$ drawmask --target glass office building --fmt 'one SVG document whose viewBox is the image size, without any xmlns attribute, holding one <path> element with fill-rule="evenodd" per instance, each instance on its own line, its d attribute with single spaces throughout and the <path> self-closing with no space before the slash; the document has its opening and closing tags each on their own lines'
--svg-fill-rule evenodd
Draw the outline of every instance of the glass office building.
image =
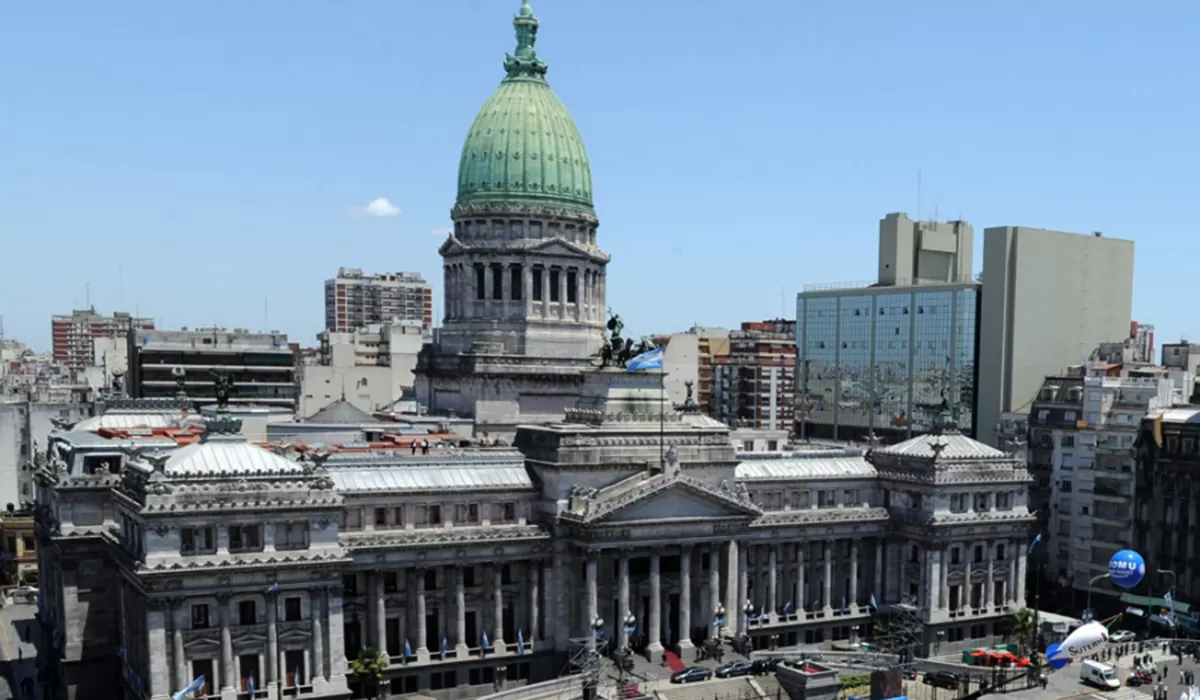
<svg viewBox="0 0 1200 700">
<path fill-rule="evenodd" d="M 973 436 L 980 286 L 976 283 L 923 285 L 908 287 L 880 286 L 803 292 L 799 295 L 797 313 L 797 416 L 803 435 L 834 439 L 864 439 L 872 434 L 888 442 L 930 431 L 942 415 L 950 414 L 962 432 Z"/>
</svg>

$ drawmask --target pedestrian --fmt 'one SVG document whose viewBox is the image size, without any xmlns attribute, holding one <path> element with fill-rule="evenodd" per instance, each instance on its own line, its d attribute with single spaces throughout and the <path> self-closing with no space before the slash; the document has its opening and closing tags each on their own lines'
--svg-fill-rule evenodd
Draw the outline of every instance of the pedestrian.
<svg viewBox="0 0 1200 700">
<path fill-rule="evenodd" d="M 1187 684 L 1187 675 L 1184 669 L 1181 668 L 1179 672 L 1179 678 L 1180 678 L 1179 682 L 1182 686 Z"/>
</svg>

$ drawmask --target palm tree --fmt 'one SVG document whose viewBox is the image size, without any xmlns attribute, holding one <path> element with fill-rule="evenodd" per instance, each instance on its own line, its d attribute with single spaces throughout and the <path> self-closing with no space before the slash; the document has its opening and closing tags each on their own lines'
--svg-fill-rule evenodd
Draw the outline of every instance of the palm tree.
<svg viewBox="0 0 1200 700">
<path fill-rule="evenodd" d="M 365 647 L 360 649 L 358 656 L 350 664 L 350 669 L 361 683 L 363 692 L 365 697 L 378 697 L 383 679 L 383 673 L 389 662 L 389 657 L 373 647 Z"/>
<path fill-rule="evenodd" d="M 1024 653 L 1029 651 L 1029 642 L 1037 634 L 1037 617 L 1035 612 L 1028 608 L 1024 608 L 1006 616 L 1000 620 L 1001 632 L 1005 641 L 1015 639 Z"/>
</svg>

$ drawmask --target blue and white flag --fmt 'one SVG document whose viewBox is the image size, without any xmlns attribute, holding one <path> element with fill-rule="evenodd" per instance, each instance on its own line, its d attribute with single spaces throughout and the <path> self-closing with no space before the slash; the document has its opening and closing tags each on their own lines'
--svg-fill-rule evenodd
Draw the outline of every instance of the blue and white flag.
<svg viewBox="0 0 1200 700">
<path fill-rule="evenodd" d="M 878 610 L 879 608 L 874 593 L 870 593 L 869 606 L 873 609 Z"/>
<path fill-rule="evenodd" d="M 275 593 L 279 593 L 279 586 L 278 582 L 273 582 L 266 590 L 267 594 Z"/>
<path fill-rule="evenodd" d="M 481 649 L 488 650 L 491 646 L 490 641 L 488 636 L 486 630 L 482 630 Z"/>
<path fill-rule="evenodd" d="M 206 687 L 206 680 L 204 674 L 196 678 L 187 686 L 172 696 L 172 700 L 185 700 L 190 695 L 194 695 L 203 692 Z"/>
<path fill-rule="evenodd" d="M 662 369 L 664 366 L 664 356 L 662 348 L 656 348 L 647 352 L 641 354 L 627 361 L 626 366 L 627 372 L 636 372 L 651 369 Z"/>
<path fill-rule="evenodd" d="M 1028 554 L 1032 554 L 1037 545 L 1042 542 L 1042 534 L 1038 533 L 1031 543 L 1029 547 Z"/>
<path fill-rule="evenodd" d="M 523 656 L 525 653 L 525 645 L 522 630 L 518 629 L 517 638 L 518 654 Z"/>
<path fill-rule="evenodd" d="M 448 652 L 448 637 L 444 634 L 441 642 L 441 646 L 440 650 L 443 655 Z"/>
<path fill-rule="evenodd" d="M 1170 591 L 1169 591 L 1164 594 L 1164 601 L 1166 604 L 1167 612 L 1165 617 L 1169 626 L 1174 627 L 1175 625 L 1175 616 L 1173 596 Z"/>
<path fill-rule="evenodd" d="M 847 601 L 845 596 L 843 596 L 843 598 L 841 602 L 841 611 L 844 613 L 848 610 Z"/>
<path fill-rule="evenodd" d="M 404 643 L 404 648 L 403 650 L 405 658 L 409 658 L 413 656 L 411 646 L 408 638 L 405 638 Z"/>
<path fill-rule="evenodd" d="M 294 684 L 296 688 L 300 687 L 302 683 L 302 678 L 300 666 L 299 665 L 294 668 Z"/>
<path fill-rule="evenodd" d="M 784 615 L 788 615 L 792 613 L 793 609 L 793 605 L 791 601 L 788 601 L 783 607 L 782 612 Z"/>
<path fill-rule="evenodd" d="M 252 673 L 248 679 L 247 686 L 248 693 L 253 696 L 256 692 L 254 679 L 254 675 Z"/>
</svg>

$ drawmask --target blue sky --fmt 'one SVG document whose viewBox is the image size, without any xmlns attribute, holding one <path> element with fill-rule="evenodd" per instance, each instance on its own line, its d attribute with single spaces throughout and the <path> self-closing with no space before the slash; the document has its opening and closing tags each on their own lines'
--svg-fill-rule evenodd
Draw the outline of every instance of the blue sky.
<svg viewBox="0 0 1200 700">
<path fill-rule="evenodd" d="M 867 280 L 874 276 L 877 219 L 891 211 L 969 220 L 977 229 L 977 257 L 985 226 L 1026 225 L 1131 238 L 1137 242 L 1135 317 L 1157 324 L 1159 340 L 1200 336 L 1200 322 L 1187 298 L 1194 273 L 1195 204 L 1200 186 L 1200 59 L 1194 47 L 1200 3 L 1177 0 L 1141 4 L 1068 0 L 1045 2 L 712 0 L 536 0 L 540 55 L 550 63 L 549 79 L 578 122 L 591 156 L 602 247 L 611 253 L 609 301 L 636 334 L 794 314 L 794 295 L 804 284 Z M 519 0 L 208 0 L 96 2 L 6 2 L 0 16 L 0 299 L 6 334 L 47 348 L 50 317 L 90 301 L 101 310 L 135 309 L 168 327 L 210 324 L 283 330 L 308 345 L 323 322 L 323 282 L 340 264 L 381 271 L 418 270 L 434 283 L 441 313 L 440 229 L 448 225 L 460 146 L 475 112 L 500 80 Z M 352 210 L 383 196 L 403 211 L 396 217 L 353 216 Z"/>
</svg>

